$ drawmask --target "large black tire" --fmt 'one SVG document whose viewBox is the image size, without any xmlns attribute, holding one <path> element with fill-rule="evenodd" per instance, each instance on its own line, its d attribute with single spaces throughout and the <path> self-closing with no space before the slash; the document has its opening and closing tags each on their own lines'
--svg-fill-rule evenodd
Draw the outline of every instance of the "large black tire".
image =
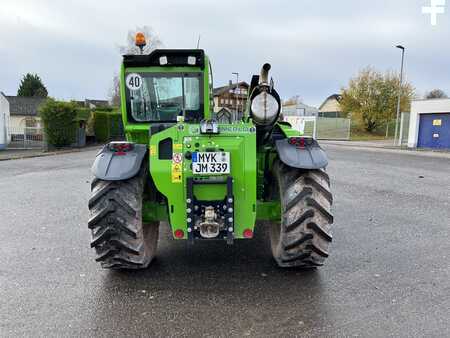
<svg viewBox="0 0 450 338">
<path fill-rule="evenodd" d="M 92 232 L 92 238 L 91 247 L 95 248 L 97 256 L 96 261 L 100 261 L 102 268 L 121 269 L 142 269 L 147 267 L 155 256 L 157 246 L 159 227 L 159 221 L 147 224 L 142 224 L 142 204 L 145 182 L 147 178 L 147 171 L 143 168 L 137 177 L 121 181 L 106 181 L 98 179 L 94 179 L 91 185 L 92 194 L 88 204 L 91 214 L 88 225 Z"/>
<path fill-rule="evenodd" d="M 275 197 L 280 198 L 281 206 L 281 222 L 271 224 L 270 238 L 273 256 L 279 267 L 300 267 L 309 268 L 323 265 L 324 261 L 328 256 L 328 249 L 332 240 L 331 229 L 333 218 L 331 207 L 333 199 L 330 190 L 330 182 L 327 173 L 323 170 L 300 170 L 286 165 L 277 160 L 274 166 L 274 173 L 276 185 Z"/>
</svg>

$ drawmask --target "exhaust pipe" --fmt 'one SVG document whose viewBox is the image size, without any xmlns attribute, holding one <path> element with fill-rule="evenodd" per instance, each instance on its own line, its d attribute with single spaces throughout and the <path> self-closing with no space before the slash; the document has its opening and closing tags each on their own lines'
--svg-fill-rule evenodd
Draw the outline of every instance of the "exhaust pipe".
<svg viewBox="0 0 450 338">
<path fill-rule="evenodd" d="M 262 66 L 258 80 L 258 75 L 253 75 L 252 82 L 250 87 L 249 114 L 256 126 L 257 145 L 263 144 L 268 137 L 270 136 L 275 124 L 277 121 L 281 111 L 281 100 L 277 92 L 273 86 L 273 82 L 269 85 L 269 72 L 272 66 L 268 63 L 266 63 Z"/>
<path fill-rule="evenodd" d="M 269 63 L 265 63 L 262 68 L 261 70 L 259 82 L 260 85 L 268 85 L 268 78 L 269 70 L 271 69 L 271 65 Z"/>
</svg>

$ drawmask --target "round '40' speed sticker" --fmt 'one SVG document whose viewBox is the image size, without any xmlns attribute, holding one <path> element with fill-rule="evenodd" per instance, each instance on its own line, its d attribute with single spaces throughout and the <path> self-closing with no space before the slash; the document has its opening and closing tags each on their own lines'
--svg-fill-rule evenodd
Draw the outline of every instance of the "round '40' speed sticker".
<svg viewBox="0 0 450 338">
<path fill-rule="evenodd" d="M 141 88 L 143 80 L 141 76 L 139 74 L 135 73 L 131 73 L 126 76 L 126 85 L 128 89 L 133 90 L 137 90 Z"/>
</svg>

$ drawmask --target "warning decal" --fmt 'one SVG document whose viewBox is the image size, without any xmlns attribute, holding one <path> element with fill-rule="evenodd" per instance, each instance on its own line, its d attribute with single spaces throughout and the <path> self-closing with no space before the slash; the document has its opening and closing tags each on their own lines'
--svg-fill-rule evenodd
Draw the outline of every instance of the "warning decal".
<svg viewBox="0 0 450 338">
<path fill-rule="evenodd" d="M 181 163 L 182 161 L 182 157 L 183 159 L 182 153 L 173 153 L 173 162 L 176 163 Z"/>
<path fill-rule="evenodd" d="M 156 145 L 150 145 L 150 156 L 155 156 L 156 154 Z"/>
<path fill-rule="evenodd" d="M 172 178 L 172 183 L 181 183 L 182 181 L 182 165 L 183 164 L 179 163 L 172 162 L 172 168 L 171 172 Z"/>
</svg>

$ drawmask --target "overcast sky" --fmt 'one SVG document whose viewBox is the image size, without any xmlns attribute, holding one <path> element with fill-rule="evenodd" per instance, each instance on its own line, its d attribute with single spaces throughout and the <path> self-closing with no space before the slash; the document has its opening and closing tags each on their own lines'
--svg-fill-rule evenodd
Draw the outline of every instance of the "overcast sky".
<svg viewBox="0 0 450 338">
<path fill-rule="evenodd" d="M 450 95 L 450 1 L 447 1 L 446 13 L 438 16 L 438 25 L 433 27 L 430 22 L 430 16 L 421 13 L 422 6 L 428 6 L 431 0 L 298 0 L 280 1 L 146 0 L 142 1 L 86 0 L 71 1 L 67 0 L 2 0 L 0 10 L 0 91 L 15 96 L 21 76 L 28 72 L 39 73 L 51 96 L 64 99 L 107 98 L 113 75 L 118 71 L 120 63 L 118 46 L 125 43 L 127 31 L 137 26 L 150 25 L 158 34 L 166 48 L 194 48 L 201 33 L 201 46 L 210 57 L 213 65 L 215 86 L 226 84 L 233 77 L 230 72 L 240 72 L 240 78 L 249 82 L 251 74 L 258 73 L 263 62 L 271 62 L 274 80 L 281 96 L 285 98 L 299 94 L 305 103 L 318 106 L 329 95 L 339 91 L 361 68 L 370 65 L 380 70 L 400 69 L 400 51 L 393 46 L 400 43 L 407 47 L 406 66 L 407 78 L 417 89 L 419 95 L 434 88 L 441 88 Z"/>
</svg>

